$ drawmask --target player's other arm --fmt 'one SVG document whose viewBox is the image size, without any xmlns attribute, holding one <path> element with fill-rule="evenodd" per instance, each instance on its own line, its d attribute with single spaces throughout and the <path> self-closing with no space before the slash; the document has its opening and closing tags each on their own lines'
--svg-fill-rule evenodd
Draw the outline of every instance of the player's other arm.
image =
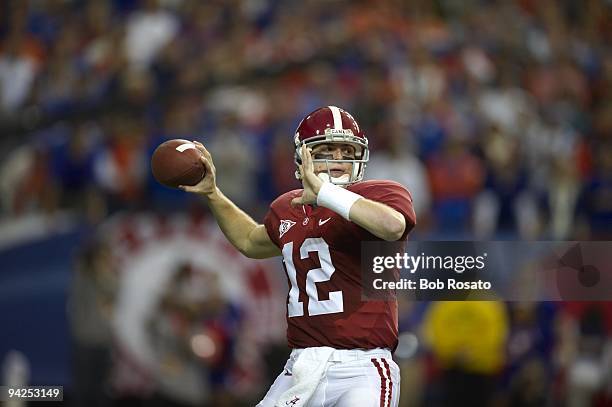
<svg viewBox="0 0 612 407">
<path fill-rule="evenodd" d="M 406 222 L 404 216 L 396 210 L 382 203 L 361 197 L 350 207 L 349 219 L 369 232 L 378 237 L 387 241 L 397 241 L 402 237 L 406 229 Z"/>
<path fill-rule="evenodd" d="M 181 189 L 198 194 L 207 198 L 207 202 L 220 228 L 231 244 L 247 257 L 260 259 L 279 256 L 281 253 L 277 246 L 273 243 L 267 233 L 265 226 L 256 222 L 222 193 L 216 185 L 216 174 L 214 165 L 210 154 L 201 143 L 194 142 L 203 155 L 201 159 L 207 169 L 205 178 L 194 186 L 182 186 Z"/>
</svg>

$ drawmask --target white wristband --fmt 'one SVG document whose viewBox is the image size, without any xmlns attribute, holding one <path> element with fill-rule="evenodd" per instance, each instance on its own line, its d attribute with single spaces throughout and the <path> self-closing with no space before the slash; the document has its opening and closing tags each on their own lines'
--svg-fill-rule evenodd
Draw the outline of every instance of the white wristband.
<svg viewBox="0 0 612 407">
<path fill-rule="evenodd" d="M 358 199 L 363 198 L 360 195 L 345 189 L 330 182 L 324 182 L 317 196 L 317 205 L 327 208 L 337 213 L 349 221 L 349 216 L 350 210 L 352 206 Z"/>
</svg>

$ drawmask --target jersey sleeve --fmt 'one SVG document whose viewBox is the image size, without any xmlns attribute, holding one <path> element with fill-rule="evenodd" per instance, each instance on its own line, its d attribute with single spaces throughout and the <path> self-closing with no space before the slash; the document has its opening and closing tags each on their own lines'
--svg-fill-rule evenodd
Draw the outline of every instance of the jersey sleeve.
<svg viewBox="0 0 612 407">
<path fill-rule="evenodd" d="M 416 224 L 416 216 L 414 211 L 412 197 L 410 193 L 405 187 L 398 183 L 390 181 L 381 181 L 377 182 L 364 182 L 362 187 L 353 191 L 368 199 L 385 204 L 401 213 L 405 217 L 406 226 L 405 230 L 400 240 L 405 240 L 409 232 L 413 229 Z"/>
<path fill-rule="evenodd" d="M 282 248 L 282 244 L 279 235 L 279 227 L 282 219 L 292 219 L 290 203 L 292 198 L 299 194 L 300 191 L 294 190 L 295 191 L 290 191 L 280 196 L 270 204 L 270 208 L 264 218 L 264 225 L 271 240 L 277 247 Z"/>
</svg>

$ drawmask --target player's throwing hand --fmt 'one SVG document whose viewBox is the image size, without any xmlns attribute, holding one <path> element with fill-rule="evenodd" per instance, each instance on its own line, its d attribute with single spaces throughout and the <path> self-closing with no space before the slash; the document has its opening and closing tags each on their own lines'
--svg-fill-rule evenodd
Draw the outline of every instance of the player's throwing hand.
<svg viewBox="0 0 612 407">
<path fill-rule="evenodd" d="M 202 156 L 200 158 L 206 168 L 206 173 L 203 179 L 197 184 L 193 186 L 179 186 L 182 190 L 209 196 L 217 191 L 216 182 L 216 172 L 211 155 L 201 142 L 193 141 L 197 149 L 201 152 Z"/>
<path fill-rule="evenodd" d="M 303 186 L 302 196 L 294 198 L 291 202 L 291 206 L 296 206 L 306 204 L 313 204 L 317 202 L 317 196 L 324 182 L 315 173 L 311 154 L 311 150 L 307 148 L 305 144 L 301 148 L 301 156 L 302 164 L 298 166 Z"/>
</svg>

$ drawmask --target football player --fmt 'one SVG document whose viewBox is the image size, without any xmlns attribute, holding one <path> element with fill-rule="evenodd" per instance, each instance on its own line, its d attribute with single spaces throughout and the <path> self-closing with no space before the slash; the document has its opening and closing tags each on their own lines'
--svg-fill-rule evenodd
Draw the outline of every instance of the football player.
<svg viewBox="0 0 612 407">
<path fill-rule="evenodd" d="M 288 343 L 293 350 L 283 370 L 258 407 L 287 406 L 389 407 L 398 405 L 400 373 L 391 355 L 398 342 L 397 305 L 395 301 L 362 301 L 360 257 L 360 242 L 378 240 L 393 241 L 404 240 L 416 222 L 410 194 L 402 185 L 389 181 L 362 181 L 369 153 L 367 139 L 355 119 L 346 111 L 334 106 L 326 106 L 313 111 L 301 121 L 294 135 L 297 176 L 303 184 L 303 189 L 286 192 L 272 203 L 263 224 L 259 224 L 235 205 L 216 186 L 214 161 L 204 146 L 196 142 L 207 170 L 205 178 L 196 186 L 180 188 L 204 196 L 223 233 L 238 250 L 250 258 L 282 257 L 289 283 L 287 303 Z"/>
</svg>

